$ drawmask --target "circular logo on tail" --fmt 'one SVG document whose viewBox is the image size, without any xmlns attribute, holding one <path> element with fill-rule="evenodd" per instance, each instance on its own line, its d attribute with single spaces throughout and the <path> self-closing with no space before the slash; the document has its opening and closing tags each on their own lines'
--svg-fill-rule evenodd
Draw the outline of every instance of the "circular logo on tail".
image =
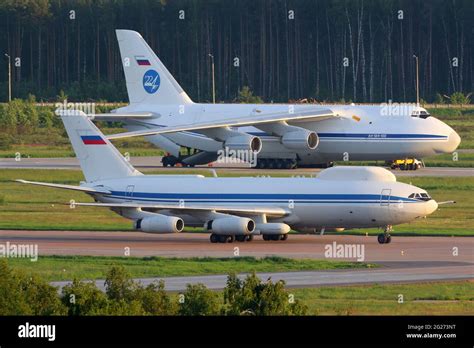
<svg viewBox="0 0 474 348">
<path fill-rule="evenodd" d="M 157 71 L 151 69 L 147 71 L 146 71 L 143 77 L 143 86 L 146 92 L 150 94 L 154 93 L 159 89 L 160 85 L 160 77 Z"/>
</svg>

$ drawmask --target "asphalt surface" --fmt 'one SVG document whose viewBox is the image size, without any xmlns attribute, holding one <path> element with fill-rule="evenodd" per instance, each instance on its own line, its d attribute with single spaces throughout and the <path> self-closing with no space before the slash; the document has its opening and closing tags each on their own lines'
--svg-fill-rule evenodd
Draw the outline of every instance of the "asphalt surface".
<svg viewBox="0 0 474 348">
<path fill-rule="evenodd" d="M 164 175 L 168 172 L 180 170 L 185 174 L 188 170 L 213 168 L 219 170 L 230 172 L 251 174 L 268 174 L 269 171 L 276 174 L 286 173 L 297 175 L 306 174 L 304 175 L 316 174 L 323 169 L 307 168 L 299 168 L 294 170 L 260 169 L 250 168 L 245 164 L 230 164 L 216 163 L 211 167 L 205 165 L 197 166 L 194 168 L 163 168 L 161 162 L 161 157 L 134 157 L 129 161 L 138 169 L 145 172 L 150 170 L 162 172 Z M 76 158 L 23 158 L 18 161 L 13 158 L 0 158 L 0 169 L 66 169 L 79 170 L 79 163 Z M 433 167 L 429 167 L 414 171 L 403 171 L 397 170 L 391 171 L 398 176 L 436 176 L 440 177 L 449 176 L 474 176 L 474 168 Z"/>
<path fill-rule="evenodd" d="M 290 235 L 287 241 L 264 241 L 258 236 L 252 242 L 221 244 L 210 244 L 208 234 L 194 233 L 186 233 L 166 235 L 157 235 L 138 232 L 49 231 L 0 231 L 0 243 L 38 244 L 39 255 L 93 255 L 124 256 L 124 248 L 129 248 L 131 256 L 198 257 L 235 257 L 236 252 L 241 256 L 252 256 L 256 257 L 275 256 L 294 258 L 303 258 L 326 259 L 325 252 L 328 245 L 351 244 L 364 246 L 364 262 L 374 263 L 380 266 L 372 269 L 263 273 L 258 273 L 262 279 L 285 280 L 288 287 L 304 287 L 374 283 L 387 283 L 465 279 L 474 279 L 474 237 L 405 237 L 393 236 L 390 244 L 378 245 L 375 236 L 313 235 Z M 157 278 L 139 279 L 144 284 L 163 278 L 169 291 L 182 291 L 188 283 L 203 283 L 210 288 L 219 289 L 225 286 L 226 275 L 209 275 L 205 276 Z M 103 280 L 97 280 L 98 286 L 103 287 Z M 68 282 L 57 282 L 56 285 L 63 286 Z M 357 261 L 353 258 L 337 260 Z M 458 255 L 452 254 L 456 247 Z"/>
</svg>

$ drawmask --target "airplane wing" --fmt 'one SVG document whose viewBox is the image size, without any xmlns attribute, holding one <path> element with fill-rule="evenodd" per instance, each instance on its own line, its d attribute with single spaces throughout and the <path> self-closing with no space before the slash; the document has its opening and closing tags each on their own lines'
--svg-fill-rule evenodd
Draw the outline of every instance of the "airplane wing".
<svg viewBox="0 0 474 348">
<path fill-rule="evenodd" d="M 82 186 L 69 185 L 61 184 L 46 183 L 42 182 L 29 181 L 20 179 L 15 180 L 15 181 L 20 183 L 36 185 L 49 187 L 56 188 L 72 190 L 79 191 L 87 193 L 93 193 L 110 194 L 111 192 L 105 189 L 99 188 L 93 188 Z"/>
<path fill-rule="evenodd" d="M 278 217 L 282 217 L 291 214 L 291 212 L 282 208 L 276 207 L 249 208 L 232 206 L 218 205 L 208 206 L 188 204 L 183 206 L 168 204 L 149 204 L 127 203 L 75 203 L 76 206 L 86 206 L 112 208 L 123 208 L 161 210 L 165 210 L 178 211 L 182 213 L 202 212 L 211 211 L 234 214 L 251 215 L 257 215 L 266 214 L 267 216 Z"/>
<path fill-rule="evenodd" d="M 106 136 L 109 140 L 122 138 L 170 133 L 185 131 L 200 130 L 216 128 L 229 127 L 254 126 L 261 124 L 267 124 L 285 121 L 291 123 L 301 121 L 323 120 L 336 117 L 331 109 L 323 108 L 305 111 L 290 113 L 287 112 L 283 113 L 271 113 L 256 115 L 250 115 L 243 117 L 228 119 L 219 121 L 205 122 L 198 122 L 191 124 L 176 126 L 154 128 L 146 130 L 135 131 L 115 134 Z"/>
</svg>

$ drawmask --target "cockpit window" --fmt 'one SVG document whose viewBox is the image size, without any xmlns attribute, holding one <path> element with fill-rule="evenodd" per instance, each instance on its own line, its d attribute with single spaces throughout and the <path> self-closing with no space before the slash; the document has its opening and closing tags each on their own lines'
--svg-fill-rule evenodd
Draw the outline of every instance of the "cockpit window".
<svg viewBox="0 0 474 348">
<path fill-rule="evenodd" d="M 414 110 L 411 115 L 412 117 L 416 117 L 424 119 L 431 116 L 427 111 L 423 110 Z"/>
<path fill-rule="evenodd" d="M 413 193 L 409 195 L 408 198 L 411 198 L 419 200 L 428 201 L 432 199 L 427 193 Z"/>
</svg>

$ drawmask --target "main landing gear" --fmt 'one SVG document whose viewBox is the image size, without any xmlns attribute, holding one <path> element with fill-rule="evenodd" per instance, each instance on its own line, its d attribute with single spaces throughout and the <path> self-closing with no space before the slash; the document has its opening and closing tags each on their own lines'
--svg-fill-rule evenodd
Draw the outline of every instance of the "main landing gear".
<svg viewBox="0 0 474 348">
<path fill-rule="evenodd" d="M 252 235 L 220 235 L 213 233 L 210 236 L 210 243 L 231 243 L 235 241 L 242 242 L 249 242 L 253 240 L 254 236 Z M 287 240 L 288 236 L 287 234 L 278 234 L 274 235 L 262 235 L 264 241 L 283 241 Z"/>
<path fill-rule="evenodd" d="M 392 227 L 391 225 L 387 225 L 384 230 L 384 233 L 378 235 L 377 238 L 378 242 L 381 244 L 387 244 L 391 242 L 391 238 L 390 233 L 392 231 Z"/>
<path fill-rule="evenodd" d="M 277 241 L 281 240 L 282 241 L 287 240 L 288 236 L 287 234 L 283 234 L 267 235 L 265 234 L 261 237 L 263 237 L 263 240 L 268 241 Z"/>
<path fill-rule="evenodd" d="M 252 241 L 254 236 L 250 235 L 220 235 L 212 233 L 210 236 L 210 239 L 211 243 L 231 243 L 235 241 L 243 242 L 248 241 Z"/>
<path fill-rule="evenodd" d="M 258 158 L 256 167 L 259 169 L 292 169 L 297 167 L 297 163 L 296 160 L 292 159 L 288 159 L 266 158 Z"/>
</svg>

